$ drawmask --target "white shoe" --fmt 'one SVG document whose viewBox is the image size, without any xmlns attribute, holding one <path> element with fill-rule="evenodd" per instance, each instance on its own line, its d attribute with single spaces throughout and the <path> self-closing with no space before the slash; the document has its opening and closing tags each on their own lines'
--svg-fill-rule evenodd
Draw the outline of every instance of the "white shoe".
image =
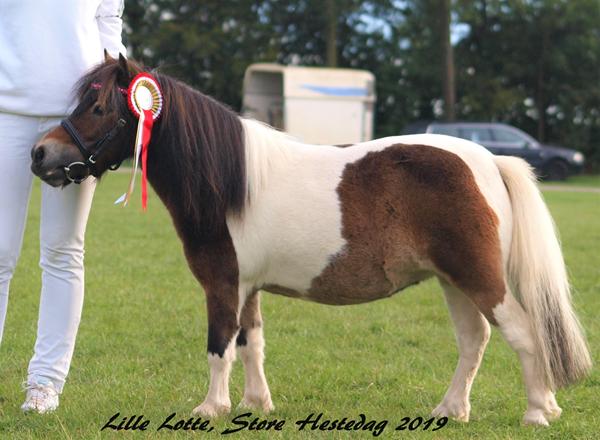
<svg viewBox="0 0 600 440">
<path fill-rule="evenodd" d="M 59 405 L 59 400 L 58 393 L 52 382 L 48 380 L 43 382 L 29 383 L 25 386 L 27 391 L 25 401 L 21 407 L 24 412 L 34 411 L 40 414 L 51 412 L 57 409 Z"/>
</svg>

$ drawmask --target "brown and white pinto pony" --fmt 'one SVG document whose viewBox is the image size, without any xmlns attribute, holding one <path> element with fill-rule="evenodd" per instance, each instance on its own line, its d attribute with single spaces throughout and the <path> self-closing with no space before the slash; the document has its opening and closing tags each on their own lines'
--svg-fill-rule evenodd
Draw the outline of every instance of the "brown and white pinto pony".
<svg viewBox="0 0 600 440">
<path fill-rule="evenodd" d="M 303 144 L 261 123 L 242 118 L 218 102 L 165 75 L 154 72 L 164 94 L 164 113 L 154 126 L 147 167 L 149 181 L 170 212 L 192 271 L 205 290 L 208 313 L 208 360 L 211 380 L 206 398 L 193 412 L 211 418 L 231 411 L 228 382 L 237 347 L 245 369 L 245 389 L 241 405 L 267 412 L 274 409 L 263 368 L 264 344 L 259 290 L 332 305 L 357 304 L 388 297 L 429 277 L 439 278 L 456 331 L 459 360 L 450 388 L 432 415 L 468 421 L 470 412 L 469 393 L 490 335 L 490 324 L 495 325 L 520 358 L 528 400 L 524 423 L 544 425 L 561 414 L 553 392 L 584 377 L 592 365 L 587 347 L 570 301 L 569 284 L 554 224 L 535 183 L 530 167 L 519 158 L 494 156 L 478 144 L 456 138 L 429 134 L 389 137 L 346 147 Z M 118 60 L 108 59 L 81 79 L 78 90 L 80 103 L 70 120 L 90 146 L 122 117 L 127 123 L 99 158 L 92 173 L 98 177 L 111 165 L 132 156 L 135 121 L 119 88 L 125 88 L 142 67 L 122 57 Z M 59 126 L 34 145 L 32 171 L 54 187 L 68 184 L 63 167 L 83 158 L 66 131 Z"/>
</svg>

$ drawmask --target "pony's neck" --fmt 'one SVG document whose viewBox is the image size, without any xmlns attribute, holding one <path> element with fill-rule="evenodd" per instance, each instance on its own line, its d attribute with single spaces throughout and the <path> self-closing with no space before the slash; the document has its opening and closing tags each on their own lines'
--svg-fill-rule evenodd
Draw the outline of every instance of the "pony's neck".
<svg viewBox="0 0 600 440">
<path fill-rule="evenodd" d="M 187 228 L 197 228 L 196 233 L 208 239 L 224 227 L 227 215 L 243 215 L 244 207 L 258 198 L 262 189 L 267 185 L 272 168 L 284 165 L 289 158 L 291 149 L 300 145 L 286 134 L 258 121 L 242 118 L 218 102 L 168 77 L 158 76 L 165 99 L 164 113 L 149 147 L 148 164 L 148 178 L 176 221 L 188 224 Z"/>
<path fill-rule="evenodd" d="M 176 223 L 185 223 L 185 229 L 191 231 L 196 240 L 211 240 L 224 229 L 227 213 L 241 214 L 247 199 L 247 186 L 243 127 L 239 117 L 225 106 L 179 82 L 165 75 L 156 75 L 165 99 L 163 113 L 154 130 L 148 156 L 148 179 L 172 215 Z"/>
<path fill-rule="evenodd" d="M 281 166 L 290 159 L 290 149 L 300 144 L 287 134 L 279 131 L 261 122 L 251 119 L 240 118 L 244 132 L 244 144 L 247 185 L 248 189 L 247 194 L 247 203 L 251 203 L 259 197 L 259 193 L 268 183 L 270 174 L 273 167 Z"/>
</svg>

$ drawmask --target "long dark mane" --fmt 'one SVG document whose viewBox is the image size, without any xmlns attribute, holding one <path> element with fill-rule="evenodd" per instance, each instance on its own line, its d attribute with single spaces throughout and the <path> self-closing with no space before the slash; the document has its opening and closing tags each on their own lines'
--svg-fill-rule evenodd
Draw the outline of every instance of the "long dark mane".
<svg viewBox="0 0 600 440">
<path fill-rule="evenodd" d="M 237 114 L 217 101 L 166 75 L 152 71 L 162 90 L 164 99 L 162 114 L 154 126 L 148 152 L 148 179 L 177 221 L 182 223 L 177 228 L 204 240 L 215 237 L 224 230 L 226 213 L 241 214 L 247 199 L 247 187 L 245 165 L 245 154 L 242 124 Z M 118 92 L 118 87 L 127 87 L 130 77 L 146 69 L 132 62 L 128 62 L 129 75 L 124 75 L 117 61 L 108 60 L 80 80 L 78 91 L 80 99 L 84 97 L 92 82 L 101 82 L 102 86 L 98 100 L 130 115 L 123 96 Z M 126 145 L 128 156 L 132 155 L 133 145 Z"/>
</svg>

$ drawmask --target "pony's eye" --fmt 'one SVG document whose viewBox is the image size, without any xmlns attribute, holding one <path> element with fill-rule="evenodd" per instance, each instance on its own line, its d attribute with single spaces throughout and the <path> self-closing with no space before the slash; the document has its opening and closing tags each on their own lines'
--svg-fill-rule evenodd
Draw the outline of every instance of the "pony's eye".
<svg viewBox="0 0 600 440">
<path fill-rule="evenodd" d="M 103 109 L 98 105 L 95 105 L 92 110 L 95 115 L 102 116 L 104 113 Z"/>
</svg>

